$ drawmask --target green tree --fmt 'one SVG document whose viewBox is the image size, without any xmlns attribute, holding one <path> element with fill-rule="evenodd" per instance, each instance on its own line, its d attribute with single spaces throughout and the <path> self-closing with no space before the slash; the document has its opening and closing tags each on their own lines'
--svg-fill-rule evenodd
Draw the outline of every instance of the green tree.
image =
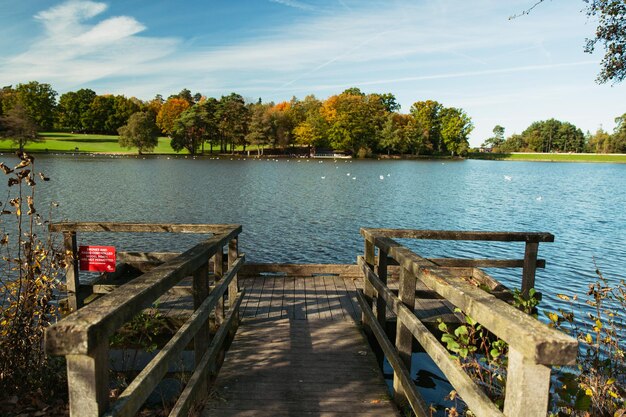
<svg viewBox="0 0 626 417">
<path fill-rule="evenodd" d="M 207 124 L 207 118 L 201 105 L 195 105 L 184 111 L 175 121 L 171 133 L 171 147 L 177 152 L 186 149 L 190 154 L 195 155 L 198 151 L 200 147 L 207 139 L 209 132 L 209 127 Z"/>
<path fill-rule="evenodd" d="M 499 152 L 506 153 L 514 152 L 518 152 L 526 150 L 527 144 L 525 141 L 523 136 L 519 134 L 514 134 L 506 139 L 504 143 L 499 147 Z"/>
<path fill-rule="evenodd" d="M 94 133 L 108 133 L 107 129 L 108 125 L 107 121 L 113 112 L 114 101 L 112 95 L 99 95 L 94 98 L 89 107 L 89 109 L 84 119 L 84 123 L 87 127 L 87 131 Z"/>
<path fill-rule="evenodd" d="M 484 147 L 490 147 L 497 151 L 500 146 L 504 143 L 505 139 L 504 135 L 505 133 L 505 128 L 497 124 L 493 129 L 493 136 L 485 140 L 481 146 Z"/>
<path fill-rule="evenodd" d="M 133 113 L 129 118 L 127 124 L 118 129 L 119 137 L 119 145 L 125 148 L 131 148 L 136 147 L 139 154 L 153 151 L 158 144 L 158 137 L 159 131 L 156 125 L 154 115 L 148 111 Z"/>
<path fill-rule="evenodd" d="M 615 119 L 616 125 L 613 135 L 611 135 L 611 152 L 616 153 L 626 153 L 626 113 Z"/>
<path fill-rule="evenodd" d="M 585 147 L 585 137 L 581 130 L 570 123 L 563 122 L 553 119 L 542 121 L 534 122 L 521 134 L 529 150 L 535 152 L 582 152 Z"/>
<path fill-rule="evenodd" d="M 255 103 L 250 106 L 250 117 L 248 127 L 248 132 L 246 135 L 246 141 L 257 146 L 257 151 L 259 156 L 263 154 L 264 147 L 270 143 L 270 138 L 272 134 L 272 125 L 269 117 L 268 110 L 271 104 Z"/>
<path fill-rule="evenodd" d="M 441 135 L 443 143 L 452 156 L 456 155 L 464 155 L 467 151 L 469 147 L 468 137 L 474 127 L 469 116 L 463 110 L 456 108 L 444 108 L 441 113 Z"/>
<path fill-rule="evenodd" d="M 248 131 L 249 110 L 245 103 L 245 101 L 241 95 L 232 92 L 230 95 L 221 97 L 218 113 L 218 123 L 221 140 L 221 151 L 225 153 L 228 144 L 231 149 L 233 153 L 235 145 L 243 145 L 245 150 L 246 143 L 245 138 Z"/>
<path fill-rule="evenodd" d="M 20 151 L 23 151 L 26 144 L 30 142 L 37 142 L 42 140 L 38 135 L 38 126 L 26 110 L 20 103 L 17 103 L 7 111 L 0 118 L 0 136 L 11 139 L 18 147 Z"/>
<path fill-rule="evenodd" d="M 49 84 L 32 81 L 25 84 L 18 84 L 15 89 L 7 88 L 4 92 L 3 97 L 3 110 L 5 113 L 11 108 L 18 104 L 22 107 L 32 121 L 36 123 L 39 129 L 47 130 L 52 128 L 55 120 L 56 104 L 56 98 L 57 94 Z"/>
<path fill-rule="evenodd" d="M 85 119 L 88 114 L 91 104 L 97 95 L 93 90 L 87 89 L 81 89 L 75 92 L 68 92 L 60 96 L 59 103 L 57 110 L 57 125 L 59 129 L 75 132 L 85 132 L 90 124 L 88 120 Z"/>
<path fill-rule="evenodd" d="M 443 152 L 443 142 L 441 136 L 441 113 L 443 109 L 442 105 L 436 101 L 431 100 L 415 102 L 411 108 L 410 113 L 414 119 L 413 128 L 414 132 L 413 136 L 420 138 L 415 140 L 420 143 L 423 148 L 435 150 L 439 152 Z"/>
</svg>

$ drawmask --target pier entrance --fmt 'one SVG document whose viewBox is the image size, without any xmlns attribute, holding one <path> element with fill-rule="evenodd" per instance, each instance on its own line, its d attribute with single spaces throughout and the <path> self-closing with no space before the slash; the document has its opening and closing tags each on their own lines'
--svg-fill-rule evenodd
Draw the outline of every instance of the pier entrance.
<svg viewBox="0 0 626 417">
<path fill-rule="evenodd" d="M 187 350 L 193 357 L 191 369 L 186 371 L 184 387 L 171 409 L 170 416 L 188 416 L 191 410 L 204 416 L 400 416 L 410 409 L 417 416 L 430 416 L 430 409 L 421 396 L 410 373 L 416 344 L 431 357 L 467 405 L 477 416 L 546 416 L 551 365 L 571 365 L 576 359 L 577 342 L 514 308 L 514 293 L 479 268 L 521 268 L 521 297 L 527 297 L 534 286 L 535 269 L 546 266 L 537 256 L 539 243 L 554 240 L 549 233 L 521 233 L 362 229 L 365 250 L 353 265 L 306 264 L 249 264 L 238 248 L 240 225 L 189 225 L 118 223 L 61 223 L 50 226 L 52 231 L 64 233 L 68 269 L 67 278 L 69 304 L 77 310 L 47 330 L 46 347 L 48 353 L 67 357 L 71 416 L 134 416 L 181 355 Z M 460 310 L 508 345 L 508 362 L 504 408 L 499 408 L 442 345 L 437 329 L 440 322 L 457 327 L 463 318 Z M 134 253 L 118 251 L 119 268 L 88 284 L 80 281 L 77 260 L 78 232 L 143 232 L 206 233 L 208 238 L 183 253 Z M 182 324 L 114 401 L 109 400 L 110 337 L 125 323 L 152 306 L 165 314 L 184 318 Z M 524 243 L 524 259 L 425 259 L 399 243 L 395 239 L 473 240 Z M 384 358 L 393 370 L 393 390 L 389 390 L 380 370 Z"/>
</svg>

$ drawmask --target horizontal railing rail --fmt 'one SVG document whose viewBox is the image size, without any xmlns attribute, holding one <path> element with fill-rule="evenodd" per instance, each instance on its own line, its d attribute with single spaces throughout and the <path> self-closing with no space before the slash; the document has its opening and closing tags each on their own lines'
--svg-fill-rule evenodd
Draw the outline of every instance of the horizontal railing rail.
<svg viewBox="0 0 626 417">
<path fill-rule="evenodd" d="M 407 373 L 411 369 L 412 339 L 416 339 L 445 375 L 471 410 L 478 416 L 546 416 L 550 381 L 550 365 L 573 365 L 579 348 L 576 340 L 542 323 L 488 292 L 462 278 L 468 272 L 462 268 L 442 267 L 435 262 L 421 257 L 392 239 L 390 235 L 405 237 L 411 235 L 410 231 L 393 232 L 388 229 L 365 229 L 365 256 L 357 259 L 364 275 L 364 290 L 357 295 L 363 312 L 363 321 L 366 331 L 374 336 L 394 370 L 394 386 L 397 402 L 408 403 L 418 416 L 429 416 L 427 407 Z M 414 314 L 416 285 L 418 280 L 435 293 L 461 310 L 509 345 L 505 401 L 503 413 L 464 370 L 459 362 L 451 358 L 449 352 L 431 331 Z M 400 266 L 398 296 L 387 285 L 387 267 L 392 260 Z M 397 327 L 395 345 L 390 342 L 385 332 L 387 308 L 397 317 Z M 474 274 L 487 283 L 496 284 L 486 273 Z M 415 236 L 433 236 L 427 231 L 416 231 Z M 498 233 L 502 239 L 510 234 Z M 530 234 L 544 237 L 549 234 Z M 465 234 L 471 237 L 474 231 Z M 520 237 L 528 234 L 513 234 Z M 377 230 L 385 230 L 381 235 Z M 374 251 L 378 247 L 378 257 Z"/>
<path fill-rule="evenodd" d="M 47 329 L 45 343 L 47 353 L 54 355 L 66 355 L 71 416 L 130 416 L 136 413 L 182 351 L 193 339 L 195 358 L 195 371 L 178 401 L 171 415 L 184 415 L 197 397 L 207 395 L 207 373 L 210 368 L 216 368 L 216 359 L 223 348 L 227 332 L 231 334 L 238 324 L 239 317 L 238 310 L 244 293 L 239 291 L 237 276 L 245 261 L 245 255 L 238 253 L 237 240 L 241 225 L 227 228 L 177 256 L 167 255 L 161 259 L 163 263 L 76 311 Z M 184 278 L 192 276 L 193 313 L 170 340 L 126 389 L 112 406 L 108 408 L 109 339 L 120 327 L 155 302 Z M 211 342 L 210 335 L 209 314 L 215 310 L 215 321 L 221 326 Z M 212 257 L 215 285 L 210 292 L 209 279 L 209 261 Z M 224 271 L 224 248 L 228 246 L 227 270 Z M 229 312 L 225 315 L 224 308 L 225 297 L 229 303 Z M 127 231 L 122 228 L 115 231 Z"/>
</svg>

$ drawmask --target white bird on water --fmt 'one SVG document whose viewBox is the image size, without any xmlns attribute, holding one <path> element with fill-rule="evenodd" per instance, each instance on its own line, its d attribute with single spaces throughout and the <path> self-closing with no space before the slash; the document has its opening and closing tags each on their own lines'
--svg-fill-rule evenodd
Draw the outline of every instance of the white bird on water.
<svg viewBox="0 0 626 417">
<path fill-rule="evenodd" d="M 379 178 L 380 180 L 384 180 L 384 176 L 382 175 L 380 175 Z"/>
<path fill-rule="evenodd" d="M 350 176 L 350 173 L 345 174 L 348 176 Z"/>
<path fill-rule="evenodd" d="M 504 179 L 507 181 L 511 181 L 512 179 L 512 177 L 507 175 L 504 175 Z"/>
<path fill-rule="evenodd" d="M 537 201 L 542 201 L 542 196 L 539 196 L 537 197 L 536 198 Z"/>
<path fill-rule="evenodd" d="M 323 181 L 326 177 L 327 176 L 321 176 L 321 178 Z"/>
</svg>

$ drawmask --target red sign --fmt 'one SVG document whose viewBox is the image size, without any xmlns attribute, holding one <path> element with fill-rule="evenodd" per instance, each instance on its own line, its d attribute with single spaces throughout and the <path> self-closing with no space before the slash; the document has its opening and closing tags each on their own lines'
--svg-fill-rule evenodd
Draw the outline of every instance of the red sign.
<svg viewBox="0 0 626 417">
<path fill-rule="evenodd" d="M 111 246 L 79 246 L 79 257 L 80 269 L 81 271 L 102 272 L 115 272 L 116 260 L 116 254 L 115 247 Z"/>
</svg>

